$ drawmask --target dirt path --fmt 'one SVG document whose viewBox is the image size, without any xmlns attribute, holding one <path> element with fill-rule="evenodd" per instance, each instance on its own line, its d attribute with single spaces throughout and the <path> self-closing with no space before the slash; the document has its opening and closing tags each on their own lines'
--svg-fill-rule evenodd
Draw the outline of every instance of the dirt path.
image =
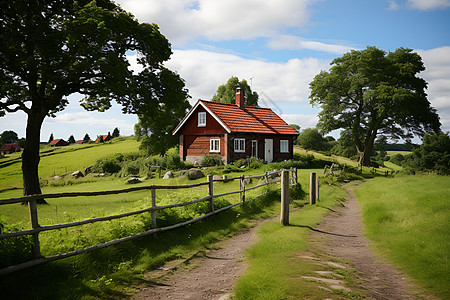
<svg viewBox="0 0 450 300">
<path fill-rule="evenodd" d="M 162 281 L 158 280 L 160 283 L 144 287 L 135 295 L 131 299 L 139 300 L 144 299 L 217 299 L 223 300 L 230 299 L 230 295 L 236 279 L 244 273 L 246 266 L 244 260 L 244 250 L 257 240 L 254 227 L 225 241 L 223 248 L 211 251 L 203 257 L 196 258 L 190 261 L 186 269 L 177 271 L 173 274 L 166 271 Z M 154 272 L 148 275 L 151 277 L 158 274 Z"/>
<path fill-rule="evenodd" d="M 408 282 L 405 275 L 392 266 L 383 262 L 378 258 L 374 254 L 370 248 L 370 241 L 363 234 L 362 213 L 353 191 L 354 188 L 347 188 L 348 200 L 333 212 L 329 213 L 318 227 L 311 237 L 315 245 L 320 248 L 326 253 L 349 262 L 349 267 L 356 269 L 359 275 L 358 279 L 360 287 L 370 298 L 381 299 L 421 299 L 429 297 L 419 295 L 412 285 Z"/>
<path fill-rule="evenodd" d="M 317 228 L 312 229 L 311 242 L 314 247 L 320 249 L 321 254 L 303 257 L 306 259 L 312 259 L 315 263 L 333 265 L 333 262 L 323 261 L 327 259 L 323 253 L 347 262 L 343 265 L 334 263 L 334 266 L 358 270 L 357 284 L 352 287 L 346 287 L 344 281 L 324 278 L 319 275 L 315 277 L 301 276 L 307 280 L 317 280 L 318 287 L 330 291 L 330 299 L 334 299 L 336 295 L 332 289 L 341 289 L 348 292 L 356 289 L 359 294 L 366 294 L 368 298 L 379 299 L 431 299 L 414 291 L 413 286 L 409 284 L 404 275 L 393 267 L 380 261 L 373 253 L 369 247 L 370 241 L 363 236 L 362 214 L 352 189 L 348 189 L 348 201 L 344 202 L 341 207 L 331 211 Z M 154 283 L 140 288 L 139 292 L 131 298 L 135 300 L 148 299 L 229 299 L 236 279 L 245 272 L 244 250 L 256 242 L 257 238 L 255 233 L 256 229 L 252 228 L 227 240 L 221 249 L 210 251 L 203 257 L 195 258 L 175 271 L 156 271 L 148 274 L 147 279 Z"/>
</svg>

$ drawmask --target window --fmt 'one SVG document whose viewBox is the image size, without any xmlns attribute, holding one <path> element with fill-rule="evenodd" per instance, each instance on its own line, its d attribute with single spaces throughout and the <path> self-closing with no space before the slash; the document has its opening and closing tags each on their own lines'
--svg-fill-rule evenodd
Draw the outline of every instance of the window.
<svg viewBox="0 0 450 300">
<path fill-rule="evenodd" d="M 210 139 L 210 152 L 220 152 L 220 139 Z"/>
<path fill-rule="evenodd" d="M 199 112 L 198 115 L 198 127 L 205 127 L 206 125 L 206 112 Z"/>
<path fill-rule="evenodd" d="M 252 140 L 251 143 L 251 156 L 257 158 L 258 158 L 258 141 L 256 140 Z"/>
<path fill-rule="evenodd" d="M 280 140 L 280 153 L 289 153 L 289 145 L 288 140 Z"/>
<path fill-rule="evenodd" d="M 236 138 L 234 141 L 234 152 L 245 152 L 245 139 L 241 138 Z"/>
</svg>

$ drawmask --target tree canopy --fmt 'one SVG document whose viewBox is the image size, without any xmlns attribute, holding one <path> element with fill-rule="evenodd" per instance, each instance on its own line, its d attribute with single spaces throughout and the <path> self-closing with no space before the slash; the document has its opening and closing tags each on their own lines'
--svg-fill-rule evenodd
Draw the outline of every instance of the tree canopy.
<svg viewBox="0 0 450 300">
<path fill-rule="evenodd" d="M 213 102 L 230 103 L 234 104 L 236 100 L 236 91 L 237 87 L 240 87 L 244 94 L 244 106 L 258 106 L 259 97 L 257 93 L 252 91 L 250 87 L 245 79 L 239 81 L 238 77 L 234 76 L 227 80 L 226 84 L 219 86 L 217 90 L 215 95 L 211 99 Z"/>
<path fill-rule="evenodd" d="M 364 165 L 370 165 L 370 155 L 377 135 L 385 135 L 393 139 L 410 139 L 415 135 L 423 136 L 424 133 L 432 131 L 437 132 L 441 129 L 439 119 L 435 109 L 430 105 L 425 90 L 428 84 L 421 78 L 416 75 L 425 69 L 421 57 L 410 49 L 400 48 L 393 52 L 388 53 L 375 47 L 369 47 L 358 51 L 353 50 L 332 61 L 330 71 L 321 71 L 310 84 L 311 91 L 310 104 L 320 106 L 318 127 L 323 131 L 327 132 L 337 129 L 347 130 L 351 137 L 352 142 L 360 156 L 360 163 Z"/>
<path fill-rule="evenodd" d="M 166 93 L 173 93 L 168 84 L 176 78 L 183 82 L 178 75 L 165 68 L 163 63 L 169 59 L 172 52 L 169 41 L 160 33 L 157 24 L 140 23 L 129 13 L 122 9 L 110 0 L 91 0 L 68 1 L 64 0 L 32 1 L 9 0 L 0 2 L 0 19 L 2 23 L 0 34 L 0 116 L 21 110 L 27 114 L 26 145 L 22 157 L 22 165 L 24 188 L 24 195 L 40 193 L 38 172 L 40 131 L 45 118 L 56 114 L 64 109 L 68 103 L 67 96 L 77 92 L 84 96 L 80 104 L 87 110 L 103 111 L 111 107 L 113 100 L 122 105 L 124 113 L 134 113 L 140 115 L 151 114 L 163 110 L 164 104 L 186 106 L 187 99 L 165 97 Z M 143 71 L 134 74 L 127 57 L 131 54 L 136 54 Z M 165 91 L 156 90 L 153 86 L 165 86 Z"/>
<path fill-rule="evenodd" d="M 120 136 L 120 132 L 118 127 L 115 127 L 111 136 L 112 136 L 112 138 L 118 137 Z"/>
<path fill-rule="evenodd" d="M 306 128 L 301 132 L 297 138 L 297 143 L 303 148 L 307 150 L 325 151 L 332 147 L 331 146 L 328 140 L 321 134 L 317 128 Z"/>
<path fill-rule="evenodd" d="M 1 146 L 5 144 L 10 144 L 15 143 L 19 140 L 18 135 L 17 133 L 13 131 L 7 130 L 8 131 L 3 131 L 0 135 L 0 146 Z"/>
</svg>

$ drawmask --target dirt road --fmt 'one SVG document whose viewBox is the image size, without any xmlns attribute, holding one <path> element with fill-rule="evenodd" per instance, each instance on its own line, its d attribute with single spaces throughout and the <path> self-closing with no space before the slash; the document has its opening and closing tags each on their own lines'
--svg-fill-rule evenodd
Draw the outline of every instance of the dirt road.
<svg viewBox="0 0 450 300">
<path fill-rule="evenodd" d="M 312 245 L 322 252 L 344 261 L 342 268 L 356 269 L 358 276 L 356 286 L 348 287 L 340 280 L 337 285 L 328 279 L 318 277 L 301 276 L 307 280 L 318 280 L 318 287 L 331 291 L 329 299 L 335 299 L 333 289 L 342 289 L 347 292 L 357 288 L 358 292 L 363 294 L 372 299 L 431 299 L 427 296 L 419 294 L 413 286 L 407 282 L 406 276 L 390 265 L 377 258 L 371 249 L 369 240 L 363 236 L 362 216 L 359 205 L 353 193 L 352 189 L 348 189 L 348 200 L 335 210 L 330 211 L 321 224 L 314 229 L 310 237 Z M 140 288 L 140 292 L 131 298 L 137 300 L 146 299 L 218 299 L 222 300 L 229 299 L 236 279 L 245 271 L 244 250 L 256 242 L 255 227 L 227 240 L 221 249 L 208 252 L 204 257 L 196 258 L 190 261 L 186 268 L 174 272 L 168 271 L 153 284 Z M 312 259 L 319 263 L 331 263 L 329 262 L 320 262 L 323 256 L 318 255 L 314 257 L 305 257 L 305 259 Z M 154 272 L 149 274 L 150 278 L 158 275 Z"/>
</svg>

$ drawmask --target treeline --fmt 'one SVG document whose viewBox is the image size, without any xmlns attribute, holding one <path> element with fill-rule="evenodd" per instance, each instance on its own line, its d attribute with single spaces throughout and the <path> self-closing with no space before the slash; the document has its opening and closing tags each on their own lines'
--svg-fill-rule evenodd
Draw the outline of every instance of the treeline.
<svg viewBox="0 0 450 300">
<path fill-rule="evenodd" d="M 422 145 L 416 145 L 411 143 L 399 144 L 390 144 L 386 142 L 386 138 L 382 137 L 375 142 L 371 157 L 372 166 L 383 166 L 386 160 L 403 167 L 405 172 L 412 174 L 419 172 L 434 172 L 438 174 L 446 175 L 450 175 L 450 140 L 449 133 L 435 133 L 433 134 L 425 134 Z M 312 150 L 320 152 L 326 155 L 336 155 L 346 157 L 354 160 L 358 160 L 359 156 L 349 134 L 343 131 L 339 139 L 335 140 L 333 136 L 323 136 L 317 128 L 307 128 L 301 132 L 296 141 L 298 145 L 307 150 Z M 391 157 L 387 155 L 387 151 L 411 151 L 406 155 L 396 154 Z"/>
</svg>

